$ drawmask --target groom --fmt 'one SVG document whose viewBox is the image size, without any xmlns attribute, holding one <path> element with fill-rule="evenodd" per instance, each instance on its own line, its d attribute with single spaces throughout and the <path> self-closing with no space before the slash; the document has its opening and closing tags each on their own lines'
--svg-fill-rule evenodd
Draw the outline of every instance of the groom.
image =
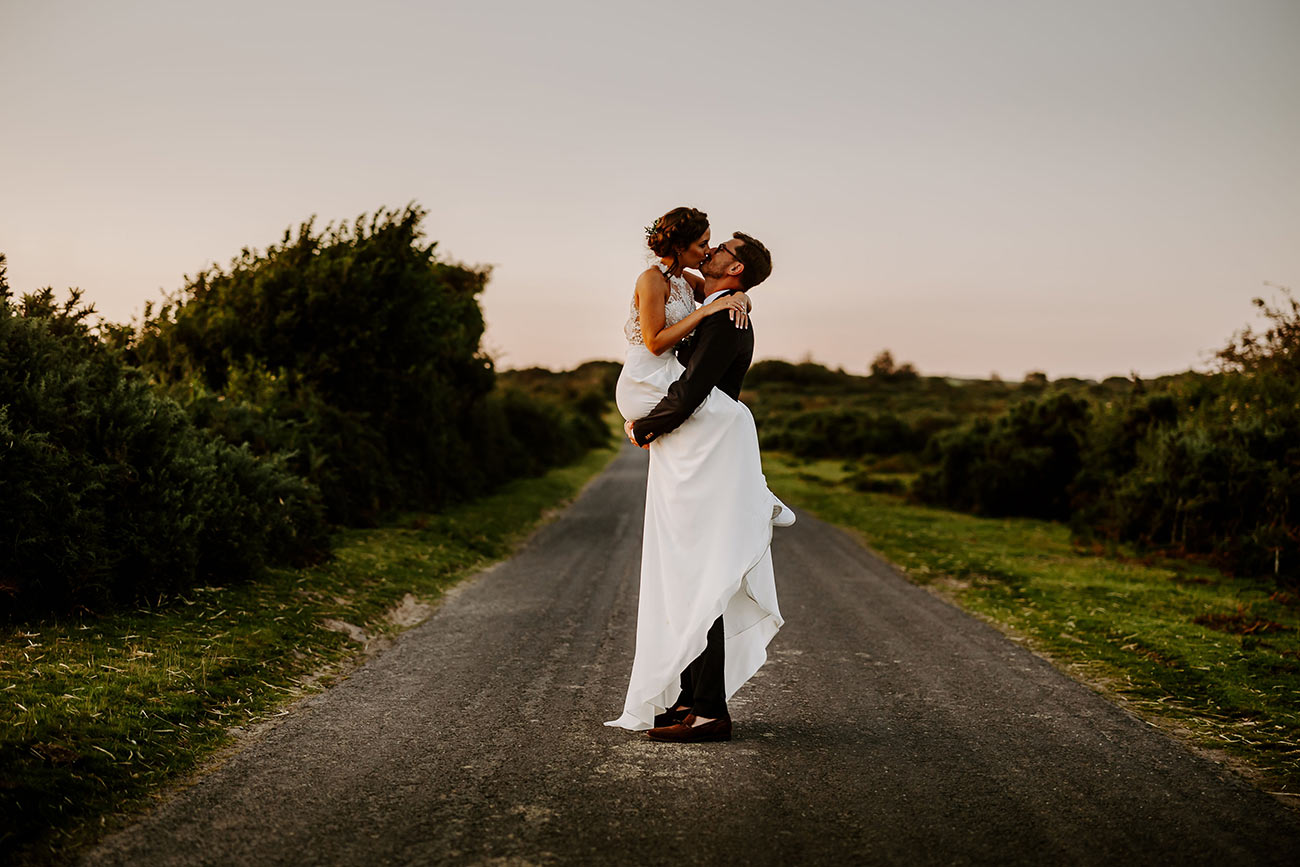
<svg viewBox="0 0 1300 867">
<path fill-rule="evenodd" d="M 679 343 L 677 355 L 686 370 L 669 388 L 664 399 L 643 418 L 625 423 L 625 431 L 632 442 L 646 449 L 657 438 L 676 429 L 687 420 L 716 386 L 734 400 L 739 400 L 742 383 L 753 356 L 754 340 L 752 328 L 736 328 L 728 316 L 707 316 L 695 329 L 693 339 Z M 724 640 L 723 619 L 720 615 L 708 631 L 706 649 L 680 673 L 681 693 L 677 706 L 656 717 L 656 726 L 647 733 L 654 740 L 681 742 L 731 739 L 731 721 L 727 711 L 724 678 Z M 730 240 L 720 243 L 702 265 L 704 305 L 722 296 L 752 289 L 770 276 L 771 256 L 764 245 L 749 235 L 737 231 Z"/>
</svg>

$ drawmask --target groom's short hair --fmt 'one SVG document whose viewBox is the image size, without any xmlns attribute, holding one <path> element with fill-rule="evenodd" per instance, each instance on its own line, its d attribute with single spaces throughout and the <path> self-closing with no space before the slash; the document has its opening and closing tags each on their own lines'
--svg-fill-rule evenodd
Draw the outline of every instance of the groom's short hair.
<svg viewBox="0 0 1300 867">
<path fill-rule="evenodd" d="M 742 287 L 747 291 L 763 282 L 771 274 L 771 256 L 766 247 L 756 239 L 745 233 L 735 232 L 732 237 L 743 242 L 734 254 L 736 259 L 743 264 L 744 268 L 739 277 Z"/>
</svg>

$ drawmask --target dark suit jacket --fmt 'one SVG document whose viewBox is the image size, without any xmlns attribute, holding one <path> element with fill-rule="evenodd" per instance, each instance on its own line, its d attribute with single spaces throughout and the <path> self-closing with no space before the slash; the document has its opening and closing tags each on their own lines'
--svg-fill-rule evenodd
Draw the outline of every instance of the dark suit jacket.
<svg viewBox="0 0 1300 867">
<path fill-rule="evenodd" d="M 738 329 L 728 315 L 718 313 L 706 317 L 695 330 L 694 336 L 678 355 L 686 370 L 669 388 L 666 396 L 644 417 L 633 422 L 633 433 L 637 443 L 644 445 L 680 426 L 699 406 L 715 386 L 738 401 L 745 374 L 752 360 L 754 341 L 752 322 L 750 328 Z"/>
</svg>

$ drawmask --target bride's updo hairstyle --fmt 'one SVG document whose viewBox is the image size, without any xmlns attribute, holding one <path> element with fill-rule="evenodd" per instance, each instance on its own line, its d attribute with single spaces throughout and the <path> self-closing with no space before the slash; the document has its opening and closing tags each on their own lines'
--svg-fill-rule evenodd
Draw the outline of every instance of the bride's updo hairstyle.
<svg viewBox="0 0 1300 867">
<path fill-rule="evenodd" d="M 675 267 L 678 256 L 709 229 L 708 215 L 699 209 L 687 207 L 678 207 L 658 218 L 652 226 L 646 227 L 647 245 L 654 254 L 661 258 L 672 258 Z"/>
</svg>

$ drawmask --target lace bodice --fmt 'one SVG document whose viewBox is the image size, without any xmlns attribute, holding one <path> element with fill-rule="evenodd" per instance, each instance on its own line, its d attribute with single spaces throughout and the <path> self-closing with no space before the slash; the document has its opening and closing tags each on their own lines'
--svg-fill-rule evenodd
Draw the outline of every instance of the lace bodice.
<svg viewBox="0 0 1300 867">
<path fill-rule="evenodd" d="M 675 324 L 683 319 L 695 310 L 694 292 L 684 276 L 673 276 L 668 274 L 668 267 L 658 262 L 656 266 L 669 279 L 670 293 L 665 304 L 665 327 Z M 630 307 L 630 314 L 624 330 L 629 344 L 644 345 L 639 316 L 634 297 Z"/>
</svg>

